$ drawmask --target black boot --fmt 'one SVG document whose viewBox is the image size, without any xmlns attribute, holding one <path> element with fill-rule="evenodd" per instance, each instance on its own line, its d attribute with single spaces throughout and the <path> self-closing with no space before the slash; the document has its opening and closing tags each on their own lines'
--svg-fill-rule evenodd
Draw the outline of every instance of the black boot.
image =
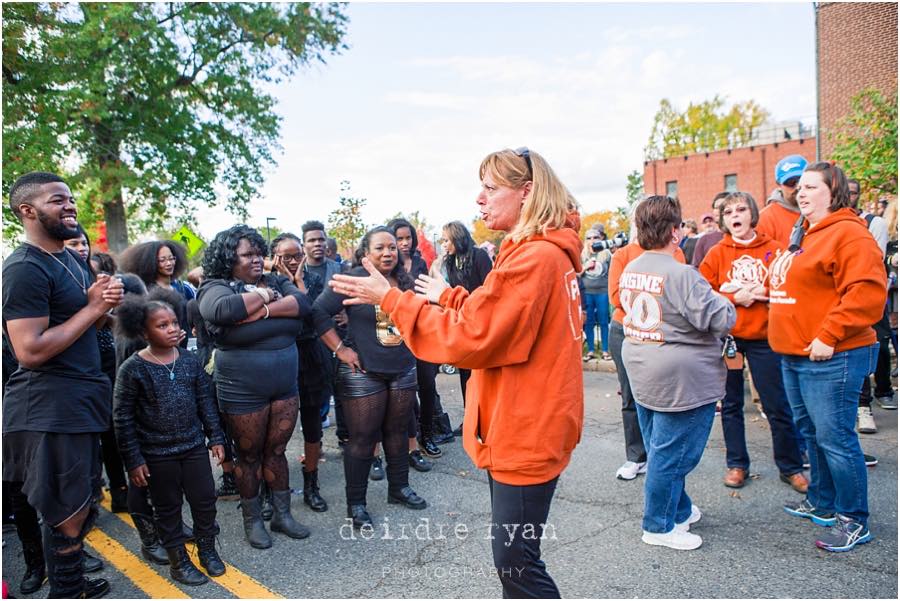
<svg viewBox="0 0 900 601">
<path fill-rule="evenodd" d="M 84 586 L 84 598 L 89 599 L 100 598 L 106 595 L 110 589 L 109 583 L 105 579 L 100 578 L 96 579 L 85 579 Z"/>
<path fill-rule="evenodd" d="M 405 486 L 397 491 L 389 490 L 388 499 L 388 504 L 401 504 L 411 509 L 418 510 L 425 509 L 427 505 L 426 501 L 419 497 L 409 486 Z"/>
<path fill-rule="evenodd" d="M 233 472 L 223 472 L 221 478 L 221 483 L 216 492 L 217 498 L 221 500 L 237 500 L 240 498 Z"/>
<path fill-rule="evenodd" d="M 293 517 L 291 513 L 291 491 L 288 489 L 281 491 L 271 491 L 272 497 L 272 503 L 274 511 L 272 519 L 270 523 L 270 527 L 273 532 L 281 532 L 294 539 L 302 539 L 308 537 L 311 532 L 307 527 L 297 522 Z"/>
<path fill-rule="evenodd" d="M 170 575 L 173 580 L 182 584 L 190 586 L 196 586 L 204 584 L 208 582 L 208 578 L 198 570 L 191 560 L 184 546 L 184 544 L 177 547 L 166 549 L 168 555 L 170 567 Z"/>
<path fill-rule="evenodd" d="M 431 470 L 433 466 L 433 464 L 422 456 L 422 452 L 417 449 L 408 454 L 408 461 L 410 466 L 420 472 L 427 472 Z"/>
<path fill-rule="evenodd" d="M 420 428 L 421 432 L 418 438 L 418 442 L 420 450 L 426 457 L 433 458 L 437 458 L 442 456 L 442 451 L 436 444 L 433 439 L 433 431 L 431 423 L 421 423 Z"/>
<path fill-rule="evenodd" d="M 261 486 L 260 496 L 261 502 L 261 516 L 264 521 L 270 521 L 273 516 L 273 509 L 272 504 L 271 491 L 266 483 L 264 481 Z"/>
<path fill-rule="evenodd" d="M 167 552 L 161 545 L 155 523 L 151 517 L 140 514 L 133 513 L 131 516 L 139 535 L 141 542 L 141 553 L 143 557 L 152 563 L 160 565 L 168 565 L 169 561 Z"/>
<path fill-rule="evenodd" d="M 46 569 L 42 545 L 40 539 L 33 541 L 22 541 L 23 547 L 23 552 L 26 568 L 25 574 L 20 584 L 20 592 L 24 595 L 28 595 L 38 591 L 46 580 Z"/>
<path fill-rule="evenodd" d="M 319 512 L 327 511 L 328 507 L 326 501 L 320 496 L 318 481 L 318 469 L 311 471 L 303 471 L 304 484 L 303 493 L 304 502 L 314 511 Z"/>
<path fill-rule="evenodd" d="M 210 576 L 219 576 L 225 573 L 226 567 L 217 552 L 215 546 L 215 536 L 208 536 L 206 537 L 198 537 L 197 542 L 198 556 L 200 564 Z"/>
<path fill-rule="evenodd" d="M 266 549 L 272 547 L 272 540 L 264 525 L 261 515 L 260 498 L 258 496 L 248 499 L 241 499 L 240 503 L 243 516 L 244 529 L 247 540 L 253 548 Z"/>
<path fill-rule="evenodd" d="M 374 527 L 370 516 L 367 511 L 365 504 L 357 504 L 355 505 L 348 505 L 347 512 L 348 518 L 352 518 L 352 526 L 356 529 L 360 529 L 365 526 Z"/>
</svg>

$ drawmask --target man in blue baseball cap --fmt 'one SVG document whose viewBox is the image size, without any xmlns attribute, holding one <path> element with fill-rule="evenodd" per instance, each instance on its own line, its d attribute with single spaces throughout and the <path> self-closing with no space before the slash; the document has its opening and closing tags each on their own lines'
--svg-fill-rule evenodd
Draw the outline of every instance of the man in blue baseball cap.
<svg viewBox="0 0 900 601">
<path fill-rule="evenodd" d="M 788 246 L 790 239 L 791 231 L 800 215 L 796 197 L 798 189 L 797 183 L 808 163 L 802 155 L 793 154 L 783 158 L 775 165 L 775 180 L 781 192 L 782 198 L 774 200 L 760 212 L 757 230 Z"/>
</svg>

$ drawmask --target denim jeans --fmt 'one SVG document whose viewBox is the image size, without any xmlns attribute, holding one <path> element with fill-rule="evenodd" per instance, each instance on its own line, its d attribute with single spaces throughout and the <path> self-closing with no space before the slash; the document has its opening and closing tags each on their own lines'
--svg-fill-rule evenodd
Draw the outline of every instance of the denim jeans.
<svg viewBox="0 0 900 601">
<path fill-rule="evenodd" d="M 869 514 L 867 500 L 867 474 L 863 454 L 855 428 L 858 401 L 863 379 L 874 371 L 877 359 L 878 345 L 874 345 L 837 353 L 828 361 L 814 362 L 803 356 L 782 356 L 782 369 L 785 387 L 797 425 L 807 442 L 811 472 L 807 497 L 816 508 L 828 512 L 835 512 L 866 525 Z"/>
<path fill-rule="evenodd" d="M 551 534 L 547 535 L 545 529 L 552 499 L 557 483 L 558 477 L 542 484 L 517 486 L 504 484 L 496 481 L 489 475 L 489 481 L 492 510 L 492 551 L 495 566 L 503 588 L 503 598 L 560 598 L 560 593 L 541 558 L 541 540 L 545 536 L 555 536 L 555 529 L 551 529 Z"/>
<path fill-rule="evenodd" d="M 585 309 L 587 313 L 586 321 L 584 327 L 589 352 L 595 352 L 595 326 L 599 324 L 601 337 L 602 351 L 608 353 L 608 330 L 610 318 L 608 295 L 605 293 L 584 293 Z"/>
<path fill-rule="evenodd" d="M 715 402 L 691 410 L 678 412 L 667 412 L 655 411 L 637 404 L 637 412 L 647 452 L 647 470 L 644 492 L 644 513 L 642 525 L 644 531 L 655 533 L 668 533 L 678 524 L 690 518 L 692 501 L 685 491 L 685 478 L 698 464 L 705 448 L 715 415 Z"/>
<path fill-rule="evenodd" d="M 736 339 L 738 350 L 744 354 L 755 384 L 771 430 L 775 463 L 782 474 L 792 475 L 803 471 L 802 463 L 793 416 L 786 396 L 780 370 L 780 356 L 772 351 L 766 340 L 752 340 Z M 728 468 L 742 468 L 749 471 L 750 459 L 746 444 L 744 417 L 744 370 L 728 370 L 725 396 L 722 408 L 721 420 L 726 449 L 726 461 Z"/>
</svg>

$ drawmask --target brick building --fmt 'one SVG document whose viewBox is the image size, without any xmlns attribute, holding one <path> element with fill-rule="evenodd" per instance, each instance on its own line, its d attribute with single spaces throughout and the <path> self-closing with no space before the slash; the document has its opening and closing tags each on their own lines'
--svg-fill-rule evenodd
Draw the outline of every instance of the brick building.
<svg viewBox="0 0 900 601">
<path fill-rule="evenodd" d="M 684 217 L 699 220 L 701 214 L 709 211 L 713 197 L 722 190 L 739 190 L 751 193 L 761 207 L 776 184 L 774 178 L 775 164 L 783 157 L 792 154 L 799 154 L 811 161 L 815 158 L 815 136 L 767 144 L 676 157 L 644 163 L 644 186 L 646 194 L 668 194 L 676 197 L 680 200 Z"/>
<path fill-rule="evenodd" d="M 837 121 L 849 112 L 851 98 L 866 87 L 873 86 L 888 94 L 896 93 L 898 65 L 898 8 L 895 2 L 870 3 L 823 2 L 816 5 L 816 34 L 819 155 L 827 160 L 834 146 L 829 136 Z"/>
</svg>

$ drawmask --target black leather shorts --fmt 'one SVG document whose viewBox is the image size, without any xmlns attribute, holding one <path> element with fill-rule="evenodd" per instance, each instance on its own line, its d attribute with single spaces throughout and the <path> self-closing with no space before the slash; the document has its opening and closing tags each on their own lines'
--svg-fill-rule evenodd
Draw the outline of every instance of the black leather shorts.
<svg viewBox="0 0 900 601">
<path fill-rule="evenodd" d="M 338 369 L 336 394 L 342 398 L 355 398 L 373 395 L 383 391 L 416 388 L 417 384 L 416 366 L 400 374 L 384 374 L 368 371 L 364 373 L 360 371 L 353 373 L 350 367 L 341 361 Z"/>
</svg>

